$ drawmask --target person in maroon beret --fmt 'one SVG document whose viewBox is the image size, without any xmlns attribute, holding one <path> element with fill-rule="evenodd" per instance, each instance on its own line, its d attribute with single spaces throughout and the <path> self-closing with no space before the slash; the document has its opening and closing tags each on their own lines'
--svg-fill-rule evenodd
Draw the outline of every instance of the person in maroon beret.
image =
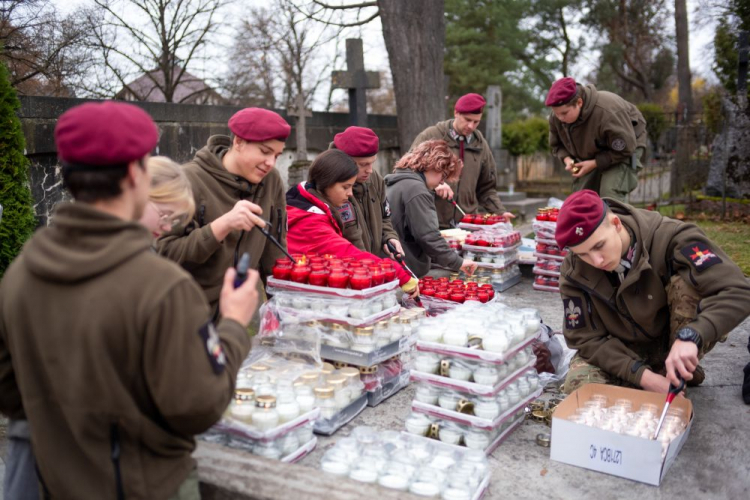
<svg viewBox="0 0 750 500">
<path fill-rule="evenodd" d="M 64 185 L 76 201 L 57 205 L 51 226 L 37 231 L 5 273 L 0 288 L 0 412 L 10 417 L 9 450 L 6 472 L 6 498 L 35 498 L 41 489 L 43 498 L 167 498 L 180 492 L 193 498 L 199 497 L 196 464 L 191 455 L 195 447 L 194 435 L 207 431 L 220 417 L 233 397 L 236 375 L 251 346 L 246 329 L 258 301 L 256 272 L 250 272 L 246 284 L 234 289 L 235 270 L 225 270 L 221 304 L 223 319 L 215 326 L 210 320 L 210 308 L 201 290 L 186 271 L 153 251 L 151 233 L 138 222 L 149 200 L 151 177 L 145 165 L 160 136 L 151 116 L 134 105 L 107 101 L 77 106 L 60 115 L 54 132 Z"/>
<path fill-rule="evenodd" d="M 411 145 L 411 150 L 425 141 L 439 139 L 446 142 L 455 156 L 462 160 L 464 165 L 459 180 L 451 183 L 442 183 L 436 190 L 436 206 L 440 230 L 454 227 L 463 216 L 451 201 L 452 198 L 466 213 L 478 213 L 482 212 L 500 214 L 509 219 L 516 217 L 506 210 L 497 194 L 495 161 L 487 141 L 478 129 L 486 101 L 480 94 L 470 93 L 459 98 L 454 109 L 454 118 L 440 122 L 426 129 L 418 135 Z"/>
<path fill-rule="evenodd" d="M 344 225 L 343 229 L 344 237 L 359 249 L 383 257 L 390 254 L 386 245 L 389 241 L 395 248 L 398 253 L 403 254 L 403 250 L 397 234 L 391 223 L 391 211 L 386 195 L 384 179 L 374 168 L 376 162 L 379 145 L 379 138 L 370 128 L 351 126 L 343 132 L 336 135 L 328 149 L 338 149 L 350 156 L 359 169 L 350 200 L 338 209 Z"/>
<path fill-rule="evenodd" d="M 573 177 L 573 190 L 590 189 L 605 197 L 626 201 L 627 195 L 638 186 L 637 172 L 642 166 L 641 161 L 648 145 L 645 119 L 636 106 L 613 93 L 599 90 L 592 84 L 584 86 L 575 82 L 574 78 L 566 77 L 553 82 L 544 104 L 553 110 L 549 117 L 549 142 L 552 153 L 560 159 Z"/>
<path fill-rule="evenodd" d="M 569 252 L 561 266 L 560 289 L 564 311 L 564 334 L 568 346 L 579 351 L 572 360 L 564 385 L 565 392 L 571 393 L 587 382 L 630 386 L 666 394 L 671 383 L 678 386 L 680 376 L 690 385 L 699 385 L 706 376 L 698 361 L 750 314 L 750 285 L 737 265 L 695 225 L 665 217 L 656 212 L 636 208 L 613 199 L 603 199 L 592 190 L 581 190 L 566 199 L 558 216 L 555 237 L 560 248 L 568 248 Z"/>
<path fill-rule="evenodd" d="M 207 143 L 184 168 L 191 184 L 195 199 L 195 214 L 189 224 L 178 227 L 158 240 L 157 247 L 160 253 L 179 263 L 190 272 L 203 289 L 216 314 L 225 269 L 236 264 L 242 253 L 249 253 L 251 268 L 259 270 L 263 281 L 270 275 L 276 259 L 284 258 L 285 254 L 254 227 L 264 227 L 286 248 L 286 208 L 284 184 L 275 165 L 284 148 L 291 127 L 281 116 L 272 111 L 259 108 L 245 108 L 234 114 L 227 123 L 232 135 L 215 135 L 210 137 Z"/>
</svg>

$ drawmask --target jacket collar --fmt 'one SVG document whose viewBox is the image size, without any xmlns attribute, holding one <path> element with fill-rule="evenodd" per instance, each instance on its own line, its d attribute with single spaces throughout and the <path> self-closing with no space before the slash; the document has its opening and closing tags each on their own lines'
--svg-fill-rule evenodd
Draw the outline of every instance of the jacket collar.
<svg viewBox="0 0 750 500">
<path fill-rule="evenodd" d="M 286 196 L 287 200 L 287 205 L 311 214 L 324 215 L 333 223 L 339 233 L 342 233 L 343 224 L 339 220 L 336 213 L 334 214 L 329 205 L 323 201 L 322 196 L 306 182 L 301 182 L 288 191 Z"/>
</svg>

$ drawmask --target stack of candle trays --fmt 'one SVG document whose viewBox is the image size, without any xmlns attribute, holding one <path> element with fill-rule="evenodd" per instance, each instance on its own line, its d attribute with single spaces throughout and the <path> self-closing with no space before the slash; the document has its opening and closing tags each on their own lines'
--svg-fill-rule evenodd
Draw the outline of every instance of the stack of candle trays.
<svg viewBox="0 0 750 500">
<path fill-rule="evenodd" d="M 568 252 L 568 249 L 560 249 L 557 244 L 554 235 L 556 227 L 556 211 L 554 214 L 554 221 L 547 217 L 540 221 L 539 214 L 533 224 L 533 229 L 535 233 L 536 250 L 534 254 L 537 258 L 536 264 L 533 270 L 535 277 L 533 288 L 542 291 L 559 292 L 559 285 L 560 267 Z M 548 211 L 551 209 L 539 209 Z"/>
<path fill-rule="evenodd" d="M 290 462 L 299 460 L 315 448 L 316 440 L 313 435 L 314 422 L 321 416 L 320 402 L 316 395 L 316 387 L 323 381 L 324 373 L 319 364 L 306 362 L 303 357 L 289 359 L 277 354 L 257 357 L 255 361 L 242 367 L 238 374 L 234 398 L 220 421 L 201 438 L 244 450 L 269 458 Z M 363 389 L 357 372 L 355 377 L 346 378 L 347 397 Z"/>
<path fill-rule="evenodd" d="M 660 416 L 659 408 L 654 404 L 646 403 L 641 405 L 637 410 L 630 399 L 617 399 L 610 403 L 606 395 L 600 394 L 594 394 L 572 415 L 567 419 L 573 422 L 625 435 L 647 439 L 653 439 Z M 687 425 L 684 412 L 681 408 L 670 408 L 657 437 L 662 447 L 662 460 L 664 459 L 671 442 L 684 432 Z"/>
<path fill-rule="evenodd" d="M 325 453 L 321 461 L 321 469 L 327 473 L 406 492 L 420 496 L 448 500 L 478 500 L 483 496 L 489 484 L 490 472 L 486 457 L 481 451 L 446 446 L 439 442 L 433 442 L 417 439 L 410 435 L 393 431 L 377 432 L 369 427 L 356 427 L 349 437 L 341 439 Z"/>
</svg>

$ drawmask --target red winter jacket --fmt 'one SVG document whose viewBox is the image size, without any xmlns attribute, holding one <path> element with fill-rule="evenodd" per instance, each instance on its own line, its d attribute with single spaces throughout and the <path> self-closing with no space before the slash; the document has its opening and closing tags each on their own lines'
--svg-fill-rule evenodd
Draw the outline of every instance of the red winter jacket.
<svg viewBox="0 0 750 500">
<path fill-rule="evenodd" d="M 377 262 L 384 260 L 370 253 L 360 250 L 343 237 L 342 230 L 333 216 L 328 205 L 307 190 L 304 182 L 293 187 L 286 193 L 288 221 L 287 243 L 290 253 L 302 253 L 315 252 L 321 254 L 332 254 L 340 258 L 349 257 L 360 259 L 371 259 Z M 397 277 L 400 285 L 406 284 L 412 277 L 399 266 L 395 266 Z"/>
</svg>

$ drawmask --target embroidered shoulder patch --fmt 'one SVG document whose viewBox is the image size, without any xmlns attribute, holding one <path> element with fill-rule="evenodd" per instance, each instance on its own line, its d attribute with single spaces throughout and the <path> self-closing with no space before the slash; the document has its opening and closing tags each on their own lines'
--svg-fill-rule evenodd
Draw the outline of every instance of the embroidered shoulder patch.
<svg viewBox="0 0 750 500">
<path fill-rule="evenodd" d="M 704 242 L 695 242 L 694 243 L 690 243 L 681 249 L 681 253 L 687 258 L 697 271 L 702 271 L 714 265 L 722 262 L 721 258 L 716 255 Z"/>
<path fill-rule="evenodd" d="M 351 204 L 348 202 L 337 209 L 344 223 L 356 221 L 356 214 L 354 209 Z"/>
<path fill-rule="evenodd" d="M 626 148 L 626 143 L 624 139 L 620 138 L 617 138 L 612 141 L 611 146 L 613 150 L 618 151 L 622 151 Z"/>
<path fill-rule="evenodd" d="M 214 373 L 218 375 L 222 373 L 225 367 L 226 359 L 218 334 L 212 321 L 209 321 L 199 328 L 199 334 L 205 347 L 208 357 L 210 363 Z"/>
<path fill-rule="evenodd" d="M 391 211 L 389 203 L 390 202 L 386 199 L 383 204 L 383 218 L 387 218 L 391 216 Z"/>
<path fill-rule="evenodd" d="M 583 313 L 583 306 L 582 299 L 578 297 L 563 298 L 565 325 L 568 330 L 573 330 L 585 327 L 585 319 Z"/>
</svg>

